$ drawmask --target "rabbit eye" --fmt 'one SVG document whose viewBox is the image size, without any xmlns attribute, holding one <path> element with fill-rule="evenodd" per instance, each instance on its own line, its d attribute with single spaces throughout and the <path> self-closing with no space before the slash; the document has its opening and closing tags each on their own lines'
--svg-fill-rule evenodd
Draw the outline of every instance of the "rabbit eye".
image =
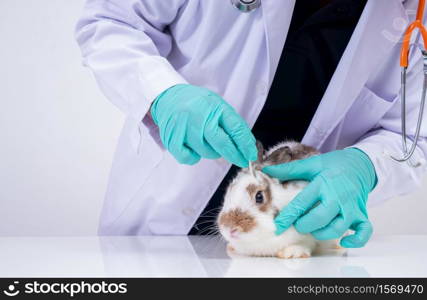
<svg viewBox="0 0 427 300">
<path fill-rule="evenodd" d="M 262 204 L 264 200 L 264 197 L 262 192 L 260 191 L 258 191 L 255 196 L 255 200 L 257 204 Z"/>
</svg>

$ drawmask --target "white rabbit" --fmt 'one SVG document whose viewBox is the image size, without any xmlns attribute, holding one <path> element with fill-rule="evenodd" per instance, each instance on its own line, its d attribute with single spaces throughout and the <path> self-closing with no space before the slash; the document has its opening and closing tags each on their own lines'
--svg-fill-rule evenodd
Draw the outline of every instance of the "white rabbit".
<svg viewBox="0 0 427 300">
<path fill-rule="evenodd" d="M 227 249 L 231 253 L 254 256 L 275 256 L 281 258 L 304 258 L 309 257 L 319 244 L 311 234 L 299 234 L 293 226 L 279 236 L 275 234 L 276 227 L 273 220 L 281 210 L 308 184 L 304 181 L 296 181 L 282 182 L 265 174 L 261 170 L 263 166 L 274 165 L 310 157 L 319 153 L 316 149 L 293 141 L 286 141 L 270 149 L 265 154 L 261 143 L 257 141 L 258 151 L 258 160 L 249 167 L 241 170 L 229 185 L 224 199 L 224 203 L 217 220 L 219 231 L 228 243 Z M 336 241 L 332 242 L 336 245 Z"/>
</svg>

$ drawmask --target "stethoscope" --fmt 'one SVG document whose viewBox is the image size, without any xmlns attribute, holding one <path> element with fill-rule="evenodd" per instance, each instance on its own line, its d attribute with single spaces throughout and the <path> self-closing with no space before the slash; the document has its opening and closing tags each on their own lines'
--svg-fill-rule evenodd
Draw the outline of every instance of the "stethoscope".
<svg viewBox="0 0 427 300">
<path fill-rule="evenodd" d="M 425 0 L 419 0 L 416 18 L 415 21 L 410 24 L 405 33 L 402 45 L 400 61 L 401 71 L 401 119 L 402 141 L 402 147 L 403 157 L 400 158 L 392 157 L 397 162 L 408 162 L 411 166 L 416 167 L 420 166 L 421 163 L 414 164 L 409 160 L 413 155 L 418 143 L 422 124 L 427 88 L 427 31 L 423 23 L 425 4 Z M 421 49 L 424 63 L 424 68 L 423 70 L 424 74 L 423 87 L 415 134 L 411 148 L 408 151 L 406 128 L 406 82 L 407 72 L 410 50 L 409 52 L 411 37 L 413 32 L 417 27 L 419 31 L 424 44 L 424 49 Z"/>
<path fill-rule="evenodd" d="M 424 11 L 425 7 L 425 0 L 419 0 L 416 19 L 415 21 L 411 23 L 405 33 L 401 51 L 400 64 L 402 68 L 401 75 L 401 114 L 402 148 L 403 156 L 398 158 L 391 156 L 392 159 L 398 162 L 408 162 L 411 166 L 416 167 L 420 166 L 421 163 L 413 164 L 410 160 L 414 153 L 420 137 L 420 132 L 422 125 L 425 104 L 427 89 L 427 30 L 423 24 Z M 420 32 L 424 43 L 424 49 L 421 50 L 424 60 L 424 79 L 419 112 L 414 139 L 411 148 L 408 150 L 406 127 L 406 83 L 408 63 L 410 51 L 409 52 L 411 36 L 413 32 L 417 27 Z M 250 12 L 258 8 L 261 4 L 261 0 L 231 0 L 231 2 L 240 12 Z"/>
<path fill-rule="evenodd" d="M 258 8 L 261 4 L 261 0 L 231 0 L 231 2 L 236 8 L 242 12 L 250 12 Z"/>
</svg>

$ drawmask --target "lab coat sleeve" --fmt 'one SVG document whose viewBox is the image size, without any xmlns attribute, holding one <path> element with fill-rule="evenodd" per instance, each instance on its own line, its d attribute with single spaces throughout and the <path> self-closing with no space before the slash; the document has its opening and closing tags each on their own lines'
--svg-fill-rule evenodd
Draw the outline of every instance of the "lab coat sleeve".
<svg viewBox="0 0 427 300">
<path fill-rule="evenodd" d="M 162 92 L 171 86 L 187 82 L 173 67 L 166 58 L 172 48 L 172 39 L 168 32 L 168 25 L 175 20 L 184 1 L 178 0 L 159 1 L 155 0 L 87 0 L 81 17 L 76 25 L 76 38 L 81 50 L 83 58 L 83 64 L 91 69 L 99 85 L 105 96 L 127 115 L 141 121 L 149 109 L 152 101 Z"/>
<path fill-rule="evenodd" d="M 402 157 L 401 122 L 401 100 L 399 95 L 391 108 L 383 117 L 378 124 L 378 126 L 363 137 L 353 146 L 365 152 L 370 158 L 376 170 L 378 182 L 375 188 L 370 194 L 368 204 L 373 205 L 389 198 L 408 193 L 420 186 L 423 178 L 426 174 L 427 142 L 427 123 L 424 116 L 423 126 L 420 133 L 421 137 L 412 159 L 413 163 L 421 163 L 421 166 L 414 168 L 405 163 L 400 163 L 391 159 L 390 155 L 397 157 Z M 415 134 L 416 122 L 417 122 L 424 78 L 423 69 L 423 63 L 421 55 L 416 55 L 415 59 L 411 62 L 412 67 L 409 70 L 407 78 L 407 117 L 408 149 L 411 145 Z"/>
</svg>

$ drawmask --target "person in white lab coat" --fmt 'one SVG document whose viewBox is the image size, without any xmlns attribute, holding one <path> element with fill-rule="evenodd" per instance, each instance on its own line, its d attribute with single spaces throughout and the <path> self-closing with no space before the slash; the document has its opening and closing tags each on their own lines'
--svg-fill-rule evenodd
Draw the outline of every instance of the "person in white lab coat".
<svg viewBox="0 0 427 300">
<path fill-rule="evenodd" d="M 286 113 L 288 104 L 269 99 L 281 77 L 276 75 L 288 72 L 285 78 L 310 78 L 298 74 L 305 67 L 287 68 L 285 40 L 289 45 L 300 40 L 288 34 L 307 30 L 294 15 L 300 2 L 263 0 L 260 7 L 249 13 L 243 13 L 231 5 L 229 0 L 88 0 L 76 29 L 77 40 L 82 50 L 84 64 L 92 70 L 100 87 L 109 100 L 118 106 L 127 116 L 115 156 L 101 219 L 99 233 L 105 235 L 189 234 L 202 211 L 220 192 L 232 164 L 244 167 L 256 156 L 254 133 L 261 132 L 277 106 Z M 318 84 L 322 94 L 309 105 L 311 112 L 301 118 L 305 120 L 296 130 L 303 133 L 296 137 L 324 153 L 310 160 L 272 167 L 264 172 L 283 180 L 304 179 L 312 182 L 276 219 L 278 235 L 293 223 L 300 232 L 311 233 L 320 240 L 337 237 L 349 228 L 356 233 L 340 241 L 344 247 L 360 247 L 366 243 L 372 231 L 365 206 L 411 191 L 418 185 L 425 170 L 427 127 L 422 128 L 422 137 L 412 159 L 423 164 L 417 168 L 393 161 L 389 155 L 401 153 L 400 122 L 400 95 L 399 41 L 404 29 L 393 26 L 399 18 L 410 19 L 408 12 L 416 9 L 417 0 L 369 0 L 354 9 L 358 16 L 343 36 L 347 43 L 337 48 L 339 53 L 328 66 L 334 68 L 323 74 L 323 88 Z M 408 133 L 413 136 L 423 80 L 422 59 L 419 51 L 412 51 L 408 76 Z M 316 12 L 340 1 L 322 1 Z M 317 81 L 303 82 L 307 90 L 317 86 Z M 263 138 L 271 142 L 280 136 L 265 134 Z M 418 47 L 419 39 L 414 39 L 412 47 Z M 275 122 L 280 129 L 287 124 Z M 343 6 L 338 5 L 336 12 L 342 12 Z"/>
</svg>

